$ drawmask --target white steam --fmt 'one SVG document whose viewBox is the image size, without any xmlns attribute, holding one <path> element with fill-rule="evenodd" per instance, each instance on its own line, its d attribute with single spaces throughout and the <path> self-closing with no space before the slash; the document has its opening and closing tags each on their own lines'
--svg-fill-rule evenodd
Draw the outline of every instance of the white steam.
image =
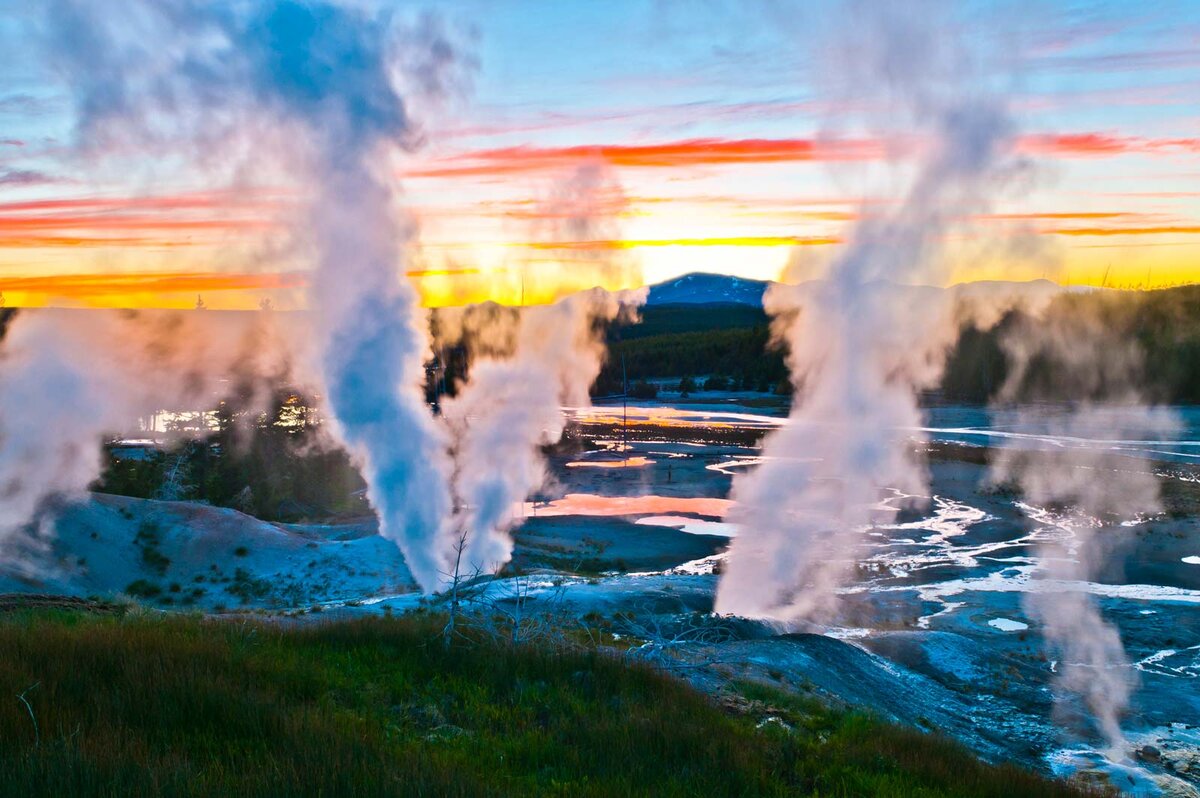
<svg viewBox="0 0 1200 798">
<path fill-rule="evenodd" d="M 444 440 L 420 393 L 427 343 L 423 317 L 415 292 L 402 278 L 404 247 L 411 233 L 394 207 L 394 184 L 388 174 L 391 153 L 418 140 L 398 85 L 406 80 L 418 97 L 454 84 L 455 49 L 427 19 L 414 31 L 398 31 L 391 15 L 375 15 L 359 8 L 318 1 L 284 0 L 226 7 L 191 0 L 137 1 L 114 4 L 59 0 L 48 5 L 43 24 L 50 65 L 63 77 L 76 102 L 79 146 L 95 162 L 132 151 L 168 167 L 214 173 L 223 158 L 290 177 L 305 203 L 292 231 L 298 251 L 311 262 L 309 302 L 315 322 L 315 364 L 336 432 L 362 468 L 384 534 L 398 543 L 421 586 L 433 590 L 444 567 L 443 520 L 450 507 Z M 96 369 L 84 359 L 69 368 Z M 111 346 L 111 341 L 96 340 L 88 348 Z"/>
<path fill-rule="evenodd" d="M 1075 400 L 1070 403 L 1026 403 L 1017 406 L 1014 419 L 1021 429 L 1071 443 L 1032 449 L 1002 448 L 994 456 L 990 477 L 993 482 L 1016 485 L 1030 504 L 1038 507 L 1057 534 L 1039 547 L 1039 577 L 1067 586 L 1060 592 L 1033 591 L 1026 596 L 1025 608 L 1040 625 L 1051 655 L 1060 662 L 1055 683 L 1064 698 L 1080 697 L 1114 754 L 1125 753 L 1120 721 L 1136 682 L 1115 624 L 1107 621 L 1083 584 L 1095 578 L 1106 551 L 1105 528 L 1161 512 L 1158 478 L 1150 466 L 1102 441 L 1161 439 L 1178 432 L 1179 420 L 1169 409 L 1146 404 L 1138 388 L 1143 356 L 1134 342 L 1117 340 L 1098 317 L 1076 313 L 1068 322 L 1052 316 L 1010 330 L 1003 340 L 1011 370 L 997 400 L 1003 404 L 1039 397 L 1035 369 L 1050 369 L 1055 393 Z"/>
<path fill-rule="evenodd" d="M 36 519 L 50 497 L 78 498 L 101 471 L 101 435 L 130 421 L 121 411 L 129 404 L 124 382 L 111 371 L 99 369 L 89 342 L 99 334 L 103 339 L 111 338 L 101 326 L 110 320 L 99 316 L 54 318 L 46 313 L 19 315 L 5 337 L 0 374 L 0 544 L 9 549 L 30 521 Z"/>
<path fill-rule="evenodd" d="M 272 319 L 258 317 L 249 325 L 222 324 L 206 312 L 130 312 L 62 310 L 28 310 L 17 313 L 0 347 L 0 544 L 13 553 L 28 546 L 27 529 L 44 539 L 57 502 L 77 500 L 100 475 L 103 464 L 101 444 L 105 436 L 131 430 L 138 419 L 166 408 L 209 408 L 220 398 L 221 377 L 242 377 L 257 394 L 246 398 L 254 408 L 268 398 L 258 375 L 288 375 L 291 367 L 286 354 L 273 342 L 277 334 Z"/>
<path fill-rule="evenodd" d="M 567 296 L 553 304 L 523 308 L 514 314 L 492 306 L 446 316 L 457 336 L 471 338 L 478 353 L 471 365 L 469 379 L 456 398 L 446 403 L 444 413 L 453 438 L 455 514 L 451 520 L 452 534 L 464 543 L 461 568 L 492 572 L 510 560 L 513 546 L 510 530 L 519 519 L 513 515 L 514 506 L 544 484 L 547 476 L 541 447 L 560 441 L 565 425 L 563 406 L 586 406 L 589 388 L 599 374 L 605 354 L 603 331 L 619 315 L 632 313 L 645 301 L 646 290 L 611 293 L 598 287 Z M 535 239 L 550 244 L 616 238 L 619 233 L 617 216 L 625 201 L 614 179 L 601 164 L 585 164 L 560 182 L 540 210 Z M 637 267 L 631 259 L 600 250 L 588 253 L 584 261 L 558 267 L 571 272 L 573 280 L 606 283 L 625 282 Z"/>
<path fill-rule="evenodd" d="M 601 323 L 610 321 L 633 303 L 640 303 L 641 295 L 619 295 L 595 289 L 570 296 L 552 305 L 524 308 L 516 322 L 514 349 L 509 357 L 482 356 L 472 363 L 470 379 L 457 397 L 446 403 L 444 413 L 454 438 L 454 486 L 460 505 L 453 520 L 454 533 L 464 538 L 463 565 L 469 570 L 494 571 L 510 559 L 513 545 L 509 531 L 519 519 L 513 514 L 515 504 L 543 485 L 547 477 L 541 447 L 558 442 L 566 426 L 562 407 L 587 405 L 589 387 L 600 371 L 604 353 Z"/>
<path fill-rule="evenodd" d="M 921 426 L 916 391 L 935 383 L 954 324 L 945 293 L 894 285 L 941 281 L 946 269 L 940 257 L 943 237 L 960 217 L 987 209 L 990 194 L 1012 173 L 1013 125 L 1002 99 L 972 80 L 972 64 L 951 30 L 936 25 L 937 5 L 858 3 L 840 30 L 854 32 L 833 69 L 846 76 L 850 91 L 888 115 L 877 133 L 899 144 L 922 142 L 915 170 L 895 205 L 862 207 L 863 216 L 821 283 L 774 291 L 766 298 L 788 350 L 787 358 L 796 395 L 788 424 L 765 440 L 763 465 L 735 481 L 733 490 L 739 527 L 717 592 L 717 611 L 785 620 L 822 618 L 833 609 L 836 588 L 843 582 L 865 540 L 864 531 L 880 517 L 880 490 L 891 487 L 910 495 L 927 495 L 927 475 L 910 442 L 896 430 Z"/>
</svg>

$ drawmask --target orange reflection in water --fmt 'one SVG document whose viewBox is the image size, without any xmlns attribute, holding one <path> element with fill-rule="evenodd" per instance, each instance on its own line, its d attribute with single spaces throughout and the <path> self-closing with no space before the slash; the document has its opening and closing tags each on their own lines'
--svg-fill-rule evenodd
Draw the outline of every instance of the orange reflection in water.
<svg viewBox="0 0 1200 798">
<path fill-rule="evenodd" d="M 724 517 L 733 504 L 732 500 L 707 497 L 673 497 L 649 495 L 620 497 L 573 493 L 546 503 L 525 502 L 525 514 L 531 516 L 568 516 L 572 515 L 593 516 L 660 515 L 686 513 L 714 517 Z"/>
<path fill-rule="evenodd" d="M 732 406 L 730 410 L 718 409 L 688 409 L 664 405 L 660 406 L 631 406 L 627 408 L 603 406 L 564 408 L 575 420 L 582 422 L 608 424 L 620 427 L 624 423 L 630 426 L 694 427 L 721 428 L 746 428 L 750 429 L 779 427 L 786 423 L 786 419 L 780 416 L 741 412 Z"/>
<path fill-rule="evenodd" d="M 619 460 L 575 461 L 566 463 L 566 467 L 571 468 L 636 468 L 651 465 L 656 461 L 654 461 L 642 456 L 637 456 Z"/>
</svg>

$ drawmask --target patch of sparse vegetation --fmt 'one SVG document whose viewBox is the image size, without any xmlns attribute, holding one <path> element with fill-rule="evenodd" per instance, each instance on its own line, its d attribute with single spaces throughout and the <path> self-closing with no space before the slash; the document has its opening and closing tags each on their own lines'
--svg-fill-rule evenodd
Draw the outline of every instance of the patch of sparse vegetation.
<svg viewBox="0 0 1200 798">
<path fill-rule="evenodd" d="M 160 576 L 165 574 L 172 561 L 158 549 L 161 542 L 161 528 L 156 521 L 146 519 L 141 522 L 135 535 L 134 543 L 139 549 L 141 562 L 147 569 Z"/>
<path fill-rule="evenodd" d="M 229 623 L 177 616 L 108 618 L 29 613 L 0 621 L 0 694 L 28 696 L 30 711 L 17 700 L 0 701 L 0 777 L 10 794 L 27 796 L 454 795 L 689 796 L 693 795 L 1072 796 L 1082 791 L 1015 768 L 984 765 L 962 748 L 937 736 L 894 727 L 747 685 L 747 696 L 717 703 L 678 680 L 594 650 L 514 646 L 489 638 L 441 644 L 442 617 L 425 615 L 282 628 L 279 624 Z"/>
<path fill-rule="evenodd" d="M 270 594 L 272 587 L 271 582 L 265 579 L 255 577 L 247 570 L 239 567 L 235 571 L 233 578 L 226 590 L 229 593 L 239 598 L 244 605 L 253 599 L 261 599 Z"/>
</svg>

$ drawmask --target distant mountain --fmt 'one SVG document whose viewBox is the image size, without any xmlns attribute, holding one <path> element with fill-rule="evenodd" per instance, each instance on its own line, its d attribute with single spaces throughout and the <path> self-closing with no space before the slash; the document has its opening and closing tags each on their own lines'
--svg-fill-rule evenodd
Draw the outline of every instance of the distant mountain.
<svg viewBox="0 0 1200 798">
<path fill-rule="evenodd" d="M 650 286 L 648 306 L 718 304 L 737 304 L 761 309 L 763 294 L 771 282 L 747 279 L 717 274 L 697 272 Z M 920 292 L 946 290 L 955 296 L 980 298 L 1010 296 L 1049 298 L 1064 291 L 1086 293 L 1101 290 L 1090 286 L 1063 288 L 1050 281 L 1042 279 L 1029 281 L 981 281 L 957 284 L 947 289 L 922 286 L 894 285 L 897 290 Z M 821 285 L 820 280 L 796 285 L 791 288 L 801 296 Z"/>
<path fill-rule="evenodd" d="M 651 286 L 647 303 L 651 306 L 681 304 L 707 304 L 720 303 L 741 304 L 761 308 L 763 295 L 768 282 L 708 273 L 691 273 L 680 277 Z"/>
</svg>

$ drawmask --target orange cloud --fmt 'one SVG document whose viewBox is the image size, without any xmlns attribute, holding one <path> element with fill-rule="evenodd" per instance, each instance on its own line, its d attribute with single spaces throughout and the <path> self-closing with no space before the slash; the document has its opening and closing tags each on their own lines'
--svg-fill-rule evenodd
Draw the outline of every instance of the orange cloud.
<svg viewBox="0 0 1200 798">
<path fill-rule="evenodd" d="M 613 166 L 641 168 L 669 168 L 811 161 L 843 161 L 876 159 L 884 154 L 879 143 L 871 140 L 765 139 L 728 139 L 704 138 L 640 145 L 584 145 L 565 147 L 543 147 L 521 146 L 468 152 L 408 171 L 409 176 L 431 177 L 497 175 L 530 171 L 559 170 L 589 159 L 602 159 Z"/>
<path fill-rule="evenodd" d="M 35 234 L 33 235 L 0 235 L 0 249 L 80 248 L 97 247 L 143 247 L 158 248 L 191 246 L 197 242 L 186 240 L 123 236 L 83 236 L 45 235 Z"/>
<path fill-rule="evenodd" d="M 302 272 L 257 273 L 194 272 L 186 273 L 163 272 L 135 272 L 135 273 L 37 275 L 23 276 L 0 276 L 0 291 L 7 292 L 36 294 L 61 299 L 90 299 L 117 294 L 142 293 L 182 293 L 296 288 L 305 285 L 305 276 Z"/>
<path fill-rule="evenodd" d="M 841 243 L 841 239 L 836 237 L 766 236 L 736 236 L 732 237 L 658 239 L 594 240 L 559 242 L 529 242 L 513 245 L 538 250 L 608 250 L 679 246 L 694 247 L 718 247 L 741 246 L 757 247 L 798 246 L 821 246 Z"/>
<path fill-rule="evenodd" d="M 1143 214 L 1127 212 L 1031 212 L 1027 213 L 999 213 L 983 215 L 977 218 L 991 220 L 1016 221 L 1091 220 L 1098 220 L 1137 217 L 1143 216 Z"/>
<path fill-rule="evenodd" d="M 117 297 L 162 295 L 184 293 L 211 293 L 227 291 L 256 291 L 304 288 L 307 284 L 307 273 L 300 271 L 250 273 L 222 272 L 138 272 L 0 276 L 0 292 L 37 297 L 43 300 L 65 300 L 86 301 Z M 451 277 L 480 274 L 478 269 L 453 269 L 429 268 L 406 271 L 408 277 L 418 279 L 428 277 Z"/>
<path fill-rule="evenodd" d="M 1090 227 L 1060 228 L 1048 231 L 1053 234 L 1068 236 L 1114 236 L 1129 235 L 1133 236 L 1178 234 L 1189 235 L 1200 234 L 1200 226 L 1186 226 L 1172 225 L 1170 226 L 1142 227 Z"/>
<path fill-rule="evenodd" d="M 154 210 L 207 209 L 230 208 L 272 210 L 281 206 L 280 192 L 261 189 L 191 192 L 172 195 L 161 195 L 126 197 L 84 197 L 0 202 L 0 214 L 7 214 L 32 211 L 50 211 L 63 210 L 84 213 L 111 213 L 133 209 Z"/>
<path fill-rule="evenodd" d="M 560 170 L 588 159 L 602 159 L 616 167 L 643 168 L 674 168 L 752 164 L 873 160 L 884 157 L 887 151 L 884 141 L 868 139 L 819 139 L 813 138 L 745 139 L 698 138 L 638 145 L 580 145 L 564 147 L 519 146 L 469 151 L 408 170 L 409 177 L 464 177 L 497 176 L 534 171 Z M 1021 137 L 1017 149 L 1030 154 L 1068 157 L 1107 156 L 1138 153 L 1159 155 L 1200 153 L 1200 138 L 1151 139 L 1097 132 L 1063 134 L 1034 134 Z"/>
<path fill-rule="evenodd" d="M 1126 154 L 1151 154 L 1155 155 L 1200 153 L 1200 138 L 1175 138 L 1151 139 L 1094 132 L 1070 134 L 1035 134 L 1021 138 L 1020 150 L 1037 155 L 1082 156 L 1108 156 Z"/>
<path fill-rule="evenodd" d="M 161 230 L 195 231 L 261 229 L 272 226 L 267 220 L 255 219 L 177 219 L 146 215 L 115 214 L 111 215 L 53 215 L 24 216 L 0 216 L 0 232 L 11 231 L 65 230 L 76 229 L 124 231 Z"/>
<path fill-rule="evenodd" d="M 111 197 L 81 197 L 0 202 L 0 248 L 77 247 L 102 246 L 141 247 L 185 246 L 194 243 L 186 237 L 198 233 L 232 234 L 267 229 L 273 227 L 272 212 L 281 207 L 280 193 L 260 189 L 245 191 L 212 191 L 160 196 Z"/>
</svg>

